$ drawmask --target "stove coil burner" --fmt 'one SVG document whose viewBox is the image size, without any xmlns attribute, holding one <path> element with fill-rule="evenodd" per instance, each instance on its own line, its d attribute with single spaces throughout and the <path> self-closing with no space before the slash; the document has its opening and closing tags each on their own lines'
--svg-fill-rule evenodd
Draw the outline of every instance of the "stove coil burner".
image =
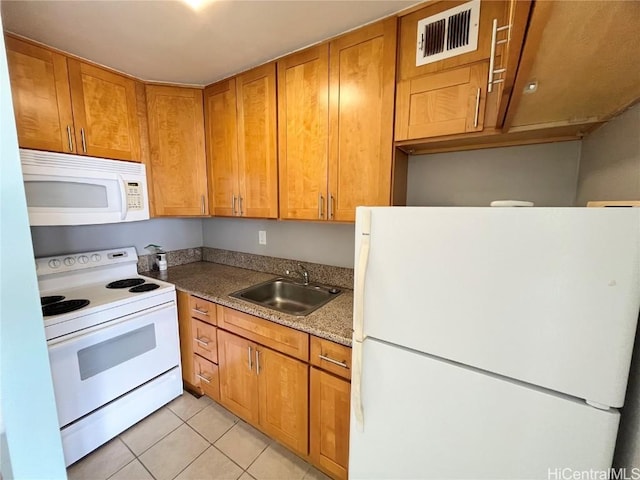
<svg viewBox="0 0 640 480">
<path fill-rule="evenodd" d="M 159 288 L 159 284 L 150 283 L 147 283 L 140 285 L 129 289 L 129 292 L 135 293 L 144 292 L 150 291 Z"/>
<path fill-rule="evenodd" d="M 146 280 L 139 278 L 131 278 L 129 279 L 125 279 L 112 282 L 107 285 L 106 284 L 106 288 L 113 289 L 121 289 L 133 287 L 143 284 Z"/>
<path fill-rule="evenodd" d="M 65 299 L 65 297 L 61 295 L 56 295 L 54 296 L 48 296 L 40 297 L 41 302 L 41 306 L 45 306 L 54 303 L 61 301 Z"/>
<path fill-rule="evenodd" d="M 58 301 L 58 302 L 49 304 L 42 307 L 43 316 L 50 316 L 57 315 L 74 311 L 82 308 L 90 304 L 90 301 L 85 299 L 74 299 L 72 300 Z"/>
</svg>

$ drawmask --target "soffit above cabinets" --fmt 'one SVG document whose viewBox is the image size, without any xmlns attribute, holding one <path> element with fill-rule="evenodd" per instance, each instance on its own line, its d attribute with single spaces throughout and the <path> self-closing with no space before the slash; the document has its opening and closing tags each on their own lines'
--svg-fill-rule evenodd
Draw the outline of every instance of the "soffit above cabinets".
<svg viewBox="0 0 640 480">
<path fill-rule="evenodd" d="M 203 1 L 200 9 L 194 10 L 184 2 L 159 0 L 147 1 L 102 0 L 46 1 L 2 0 L 1 5 L 5 30 L 21 35 L 145 80 L 186 84 L 205 85 L 364 24 L 402 10 L 418 2 L 414 0 L 375 0 Z"/>
<path fill-rule="evenodd" d="M 531 27 L 523 53 L 514 94 L 517 105 L 508 107 L 514 112 L 511 119 L 507 118 L 506 124 L 515 127 L 540 126 L 558 124 L 585 124 L 606 121 L 640 97 L 640 43 L 637 39 L 640 14 L 640 1 L 549 1 L 536 2 L 531 20 Z M 522 94 L 527 82 L 537 81 L 537 92 L 530 94 Z"/>
</svg>

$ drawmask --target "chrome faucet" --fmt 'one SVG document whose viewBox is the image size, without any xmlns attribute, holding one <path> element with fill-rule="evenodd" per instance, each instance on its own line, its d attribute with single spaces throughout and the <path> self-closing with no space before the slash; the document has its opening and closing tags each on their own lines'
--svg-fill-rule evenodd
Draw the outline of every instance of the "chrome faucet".
<svg viewBox="0 0 640 480">
<path fill-rule="evenodd" d="M 303 285 L 309 285 L 309 275 L 308 271 L 304 265 L 300 263 L 297 263 L 297 268 L 296 272 L 300 274 L 302 281 Z M 288 270 L 284 272 L 288 275 L 295 272 L 292 272 Z"/>
</svg>

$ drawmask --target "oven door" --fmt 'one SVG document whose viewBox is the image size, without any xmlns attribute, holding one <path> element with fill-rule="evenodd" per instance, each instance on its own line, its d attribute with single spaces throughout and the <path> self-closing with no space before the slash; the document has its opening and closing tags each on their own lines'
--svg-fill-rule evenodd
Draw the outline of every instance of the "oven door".
<svg viewBox="0 0 640 480">
<path fill-rule="evenodd" d="M 170 302 L 50 341 L 48 347 L 59 421 L 61 428 L 165 372 L 180 365 L 176 302 Z"/>
</svg>

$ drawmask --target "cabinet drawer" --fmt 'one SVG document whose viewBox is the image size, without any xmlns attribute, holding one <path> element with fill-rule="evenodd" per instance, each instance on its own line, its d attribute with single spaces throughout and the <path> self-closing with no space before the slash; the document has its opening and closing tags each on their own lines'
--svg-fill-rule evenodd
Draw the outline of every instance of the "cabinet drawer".
<svg viewBox="0 0 640 480">
<path fill-rule="evenodd" d="M 216 312 L 216 305 L 212 302 L 191 295 L 189 303 L 192 317 L 203 321 L 212 325 L 217 325 Z"/>
<path fill-rule="evenodd" d="M 219 402 L 220 398 L 219 373 L 217 365 L 199 356 L 194 354 L 193 357 L 194 373 L 193 384 L 200 388 L 203 393 L 213 399 Z"/>
<path fill-rule="evenodd" d="M 310 343 L 310 363 L 313 365 L 347 379 L 351 379 L 351 348 L 323 339 L 317 337 L 311 336 Z"/>
<path fill-rule="evenodd" d="M 304 361 L 308 361 L 309 357 L 309 335 L 303 332 L 243 313 L 226 307 L 218 306 L 218 315 L 219 327 L 237 334 L 248 339 L 269 347 L 275 350 L 297 358 Z"/>
<path fill-rule="evenodd" d="M 214 363 L 218 363 L 217 342 L 216 327 L 194 318 L 191 319 L 192 325 L 191 331 L 193 338 L 192 337 L 193 352 L 198 354 Z"/>
</svg>

